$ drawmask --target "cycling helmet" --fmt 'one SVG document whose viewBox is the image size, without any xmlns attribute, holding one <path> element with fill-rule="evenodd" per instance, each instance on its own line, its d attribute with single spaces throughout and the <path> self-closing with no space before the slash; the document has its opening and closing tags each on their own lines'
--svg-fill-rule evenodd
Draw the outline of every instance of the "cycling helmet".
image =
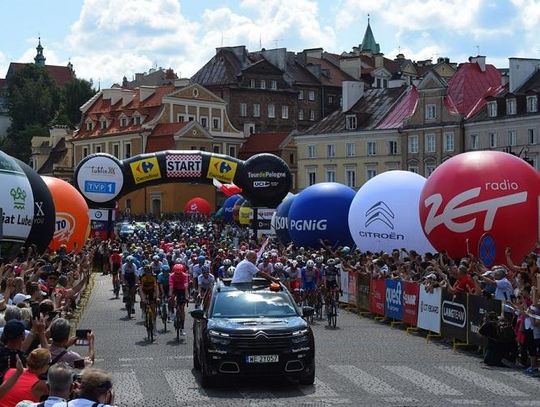
<svg viewBox="0 0 540 407">
<path fill-rule="evenodd" d="M 311 268 L 312 268 L 316 265 L 315 264 L 313 260 L 308 260 L 306 263 L 306 267 Z"/>
<path fill-rule="evenodd" d="M 332 259 L 328 259 L 326 263 L 328 267 L 329 266 L 334 266 L 335 264 L 335 260 L 331 258 Z"/>
<path fill-rule="evenodd" d="M 150 264 L 150 263 L 149 261 L 145 259 L 146 260 L 143 260 L 141 264 L 143 267 Z"/>
<path fill-rule="evenodd" d="M 341 252 L 345 254 L 349 254 L 351 250 L 350 247 L 346 246 L 344 246 L 341 250 Z"/>
<path fill-rule="evenodd" d="M 296 261 L 298 262 L 302 262 L 303 260 L 303 256 L 299 255 L 296 256 Z"/>
<path fill-rule="evenodd" d="M 293 268 L 294 267 L 297 267 L 298 265 L 298 261 L 296 260 L 292 260 L 291 264 Z"/>
<path fill-rule="evenodd" d="M 275 270 L 282 270 L 284 266 L 283 265 L 281 262 L 276 262 L 278 263 L 275 263 L 273 267 L 274 267 Z"/>
<path fill-rule="evenodd" d="M 153 261 L 159 261 L 160 257 L 158 255 L 154 255 L 152 258 Z"/>
<path fill-rule="evenodd" d="M 206 260 L 205 256 L 201 256 L 203 255 L 200 256 L 197 258 L 198 262 L 204 262 Z"/>
<path fill-rule="evenodd" d="M 230 266 L 227 270 L 227 274 L 230 278 L 231 277 L 233 276 L 235 271 L 235 267 L 234 266 Z"/>
<path fill-rule="evenodd" d="M 180 258 L 176 258 L 175 263 L 178 264 L 184 264 L 184 260 Z"/>
<path fill-rule="evenodd" d="M 170 271 L 170 267 L 167 265 L 165 264 L 161 266 L 161 270 L 165 272 L 169 272 Z"/>
<path fill-rule="evenodd" d="M 321 264 L 324 263 L 324 257 L 320 256 L 318 257 L 316 257 L 315 261 L 317 264 Z"/>
<path fill-rule="evenodd" d="M 130 256 L 127 257 L 126 261 L 132 263 L 134 261 L 134 257 L 130 255 Z"/>
<path fill-rule="evenodd" d="M 150 266 L 149 265 L 145 265 L 143 268 L 143 272 L 146 273 L 152 273 L 152 270 Z"/>
<path fill-rule="evenodd" d="M 336 257 L 334 260 L 335 264 L 337 265 L 341 263 L 341 259 Z"/>
<path fill-rule="evenodd" d="M 226 266 L 230 266 L 232 265 L 232 261 L 229 259 L 224 259 L 223 261 L 223 265 Z"/>
</svg>

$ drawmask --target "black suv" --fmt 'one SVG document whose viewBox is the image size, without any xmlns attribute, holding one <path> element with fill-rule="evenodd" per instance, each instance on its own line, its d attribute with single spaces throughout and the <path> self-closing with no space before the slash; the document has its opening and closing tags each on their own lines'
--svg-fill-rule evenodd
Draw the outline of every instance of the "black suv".
<svg viewBox="0 0 540 407">
<path fill-rule="evenodd" d="M 202 309 L 193 310 L 191 314 L 194 319 L 193 333 L 194 337 L 193 354 L 194 369 L 201 370 L 203 387 L 211 386 L 218 376 L 231 376 L 238 375 L 285 376 L 298 379 L 301 384 L 313 384 L 315 376 L 315 349 L 314 338 L 310 325 L 302 318 L 312 315 L 313 311 L 311 307 L 298 308 L 288 290 L 280 283 L 270 283 L 264 279 L 255 278 L 252 283 L 231 284 L 230 279 L 218 280 L 212 290 L 210 297 Z"/>
</svg>

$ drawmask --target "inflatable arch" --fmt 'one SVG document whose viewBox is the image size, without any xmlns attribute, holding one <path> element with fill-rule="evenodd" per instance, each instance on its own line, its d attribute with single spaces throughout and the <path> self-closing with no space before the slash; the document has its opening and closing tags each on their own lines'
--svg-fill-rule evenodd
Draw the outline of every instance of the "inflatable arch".
<svg viewBox="0 0 540 407">
<path fill-rule="evenodd" d="M 276 207 L 291 189 L 292 178 L 289 167 L 282 159 L 274 155 L 265 153 L 256 155 L 244 161 L 229 156 L 194 150 L 170 150 L 161 152 L 138 155 L 121 161 L 109 154 L 99 153 L 88 156 L 79 163 L 74 174 L 74 185 L 86 199 L 90 207 L 110 207 L 121 197 L 140 188 L 151 185 L 179 182 L 207 184 L 212 184 L 214 179 L 227 183 L 233 183 L 242 189 L 242 196 L 251 201 L 254 206 Z"/>
</svg>

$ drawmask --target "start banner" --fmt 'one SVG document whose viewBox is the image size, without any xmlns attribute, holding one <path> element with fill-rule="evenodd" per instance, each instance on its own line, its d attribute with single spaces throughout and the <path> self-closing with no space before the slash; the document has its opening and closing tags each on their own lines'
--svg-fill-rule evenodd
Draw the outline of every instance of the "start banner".
<svg viewBox="0 0 540 407">
<path fill-rule="evenodd" d="M 425 285 L 421 285 L 419 299 L 418 322 L 417 327 L 439 334 L 441 333 L 441 301 L 442 293 L 441 288 L 436 288 L 429 292 L 425 290 Z"/>
<path fill-rule="evenodd" d="M 412 326 L 416 326 L 418 319 L 418 314 L 419 294 L 420 286 L 418 283 L 408 282 L 403 282 L 403 316 L 402 321 Z"/>
<path fill-rule="evenodd" d="M 386 288 L 385 279 L 371 279 L 370 306 L 370 311 L 371 313 L 383 316 L 385 315 L 385 300 Z"/>
</svg>

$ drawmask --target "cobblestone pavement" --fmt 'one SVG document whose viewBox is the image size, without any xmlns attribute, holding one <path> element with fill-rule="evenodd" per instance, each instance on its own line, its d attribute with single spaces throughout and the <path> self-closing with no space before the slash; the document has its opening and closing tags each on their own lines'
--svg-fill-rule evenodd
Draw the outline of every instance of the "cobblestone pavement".
<svg viewBox="0 0 540 407">
<path fill-rule="evenodd" d="M 148 344 L 139 309 L 135 320 L 127 321 L 121 300 L 112 299 L 110 277 L 98 276 L 90 302 L 79 327 L 93 329 L 96 335 L 97 349 L 97 366 L 113 373 L 117 397 L 116 401 L 119 406 L 284 406 L 323 406 L 332 405 L 355 406 L 418 406 L 485 405 L 516 406 L 540 406 L 540 379 L 529 377 L 517 370 L 485 367 L 478 356 L 470 352 L 455 352 L 447 345 L 435 342 L 426 343 L 426 339 L 369 319 L 360 317 L 345 311 L 340 311 L 337 330 L 327 330 L 322 322 L 314 326 L 317 350 L 317 372 L 315 386 L 302 386 L 284 381 L 242 380 L 230 379 L 216 389 L 204 390 L 199 385 L 197 373 L 192 370 L 192 344 L 190 332 L 183 343 L 176 343 L 174 332 L 161 333 L 162 326 L 159 320 L 156 343 Z"/>
</svg>

